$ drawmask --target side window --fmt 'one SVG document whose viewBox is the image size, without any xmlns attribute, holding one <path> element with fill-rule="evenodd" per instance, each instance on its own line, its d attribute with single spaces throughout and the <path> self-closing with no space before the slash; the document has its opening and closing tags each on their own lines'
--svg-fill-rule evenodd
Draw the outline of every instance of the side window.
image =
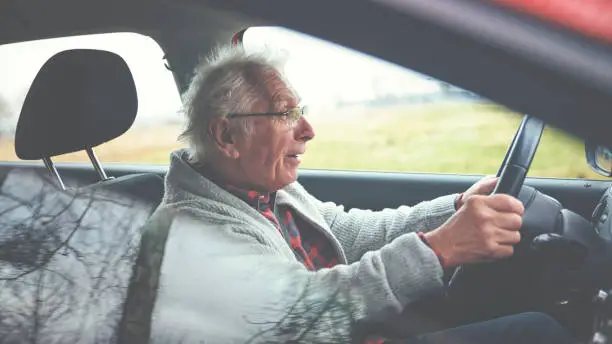
<svg viewBox="0 0 612 344">
<path fill-rule="evenodd" d="M 315 129 L 316 137 L 310 144 L 302 162 L 302 168 L 352 170 L 471 174 L 495 174 L 515 133 L 522 116 L 465 90 L 379 59 L 300 33 L 277 27 L 257 27 L 248 29 L 243 36 L 243 46 L 250 51 L 265 50 L 284 60 L 287 77 L 310 110 L 308 119 Z M 587 166 L 582 142 L 552 128 L 546 128 L 529 174 L 533 177 L 576 178 L 602 178 Z"/>
<path fill-rule="evenodd" d="M 181 101 L 172 73 L 165 68 L 162 49 L 153 39 L 139 34 L 131 33 L 110 33 L 101 34 L 50 39 L 4 45 L 0 45 L 0 73 L 3 77 L 0 81 L 0 160 L 5 161 L 19 160 L 14 151 L 14 134 L 20 110 L 31 83 L 41 67 L 51 56 L 66 49 L 87 48 L 111 51 L 122 57 L 128 65 L 134 77 L 139 99 L 138 113 L 134 125 L 123 135 L 94 149 L 102 162 L 141 163 L 152 163 L 167 164 L 170 150 L 181 146 L 176 140 L 181 128 L 182 118 L 179 114 Z M 89 162 L 84 151 L 55 157 L 53 161 L 70 162 Z"/>
</svg>

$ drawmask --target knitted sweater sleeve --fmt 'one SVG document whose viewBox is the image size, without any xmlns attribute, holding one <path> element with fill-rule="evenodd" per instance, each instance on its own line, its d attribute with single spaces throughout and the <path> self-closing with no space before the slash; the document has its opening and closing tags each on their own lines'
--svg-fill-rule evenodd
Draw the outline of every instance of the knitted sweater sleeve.
<svg viewBox="0 0 612 344">
<path fill-rule="evenodd" d="M 425 201 L 413 206 L 401 206 L 396 209 L 386 209 L 379 211 L 356 209 L 345 211 L 343 206 L 328 202 L 322 202 L 309 195 L 311 202 L 316 204 L 319 211 L 342 246 L 347 257 L 349 263 L 356 261 L 367 252 L 377 250 L 390 243 L 400 236 L 407 233 L 428 232 L 442 225 L 449 217 L 455 213 L 455 201 L 457 194 L 440 197 L 430 201 Z"/>
</svg>

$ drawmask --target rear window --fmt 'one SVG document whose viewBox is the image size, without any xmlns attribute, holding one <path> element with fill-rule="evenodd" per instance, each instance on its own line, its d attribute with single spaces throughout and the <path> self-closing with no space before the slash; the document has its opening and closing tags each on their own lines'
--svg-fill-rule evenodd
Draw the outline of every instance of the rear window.
<svg viewBox="0 0 612 344">
<path fill-rule="evenodd" d="M 117 138 L 94 149 L 102 162 L 167 163 L 170 151 L 180 146 L 176 139 L 181 129 L 182 118 L 179 113 L 181 103 L 179 93 L 172 74 L 165 66 L 164 53 L 160 46 L 150 37 L 133 33 L 109 33 L 101 34 L 58 38 L 10 44 L 0 46 L 0 73 L 3 77 L 0 81 L 0 160 L 9 161 L 19 160 L 15 153 L 14 144 L 14 133 L 23 102 L 31 84 L 42 65 L 52 56 L 59 52 L 67 49 L 86 48 L 111 51 L 122 57 L 128 65 L 134 77 L 139 99 L 138 113 L 132 128 Z M 71 162 L 89 162 L 86 152 L 77 152 L 53 158 L 54 161 Z"/>
</svg>

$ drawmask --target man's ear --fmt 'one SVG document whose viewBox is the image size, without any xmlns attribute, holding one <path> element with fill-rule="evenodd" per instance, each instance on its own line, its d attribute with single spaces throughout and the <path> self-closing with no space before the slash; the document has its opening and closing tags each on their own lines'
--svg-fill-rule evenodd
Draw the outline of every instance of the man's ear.
<svg viewBox="0 0 612 344">
<path fill-rule="evenodd" d="M 215 118 L 210 122 L 209 129 L 209 136 L 218 149 L 221 154 L 227 157 L 234 158 L 234 159 L 238 158 L 239 154 L 233 138 L 233 135 L 228 118 Z"/>
</svg>

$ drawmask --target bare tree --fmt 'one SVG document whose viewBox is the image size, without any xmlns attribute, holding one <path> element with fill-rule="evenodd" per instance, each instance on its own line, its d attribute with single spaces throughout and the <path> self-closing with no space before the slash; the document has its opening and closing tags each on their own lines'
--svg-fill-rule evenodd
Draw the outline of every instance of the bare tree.
<svg viewBox="0 0 612 344">
<path fill-rule="evenodd" d="M 13 170 L 7 177 L 0 191 L 0 343 L 107 343 L 113 341 L 121 316 L 133 263 L 136 258 L 140 241 L 140 229 L 150 213 L 152 205 L 143 203 L 126 195 L 110 193 L 100 189 L 87 189 L 71 192 L 61 190 L 47 177 L 32 170 Z"/>
<path fill-rule="evenodd" d="M 267 325 L 268 328 L 258 333 L 249 339 L 245 344 L 312 343 L 364 343 L 371 339 L 382 339 L 376 328 L 376 324 L 370 324 L 358 318 L 359 310 L 349 299 L 349 290 L 338 287 L 330 293 L 323 293 L 309 284 L 304 287 L 298 300 L 287 312 L 282 318 L 267 322 L 250 322 L 259 325 Z M 384 343 L 393 343 L 395 338 L 387 338 Z"/>
<path fill-rule="evenodd" d="M 298 300 L 281 319 L 267 322 L 251 322 L 261 325 L 267 325 L 268 328 L 260 332 L 248 340 L 247 344 L 260 343 L 264 344 L 281 343 L 300 343 L 315 342 L 315 337 L 317 343 L 349 343 L 354 341 L 359 335 L 355 333 L 348 333 L 346 329 L 355 327 L 356 322 L 354 318 L 355 310 L 350 302 L 342 300 L 339 288 L 326 297 L 321 297 L 321 291 L 312 290 L 310 283 L 304 289 Z"/>
</svg>

